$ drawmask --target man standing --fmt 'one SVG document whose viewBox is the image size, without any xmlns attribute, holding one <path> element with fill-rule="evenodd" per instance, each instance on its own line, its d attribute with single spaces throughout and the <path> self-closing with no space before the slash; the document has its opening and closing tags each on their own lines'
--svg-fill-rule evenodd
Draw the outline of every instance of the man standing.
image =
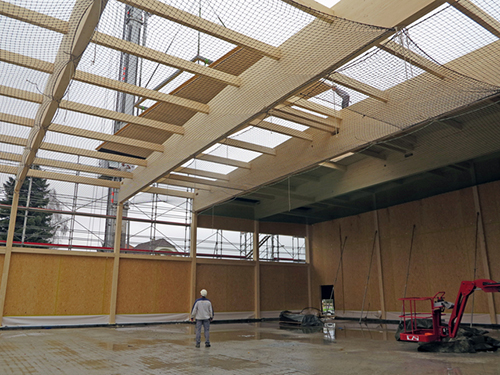
<svg viewBox="0 0 500 375">
<path fill-rule="evenodd" d="M 214 315 L 213 308 L 211 302 L 206 297 L 208 292 L 203 288 L 200 292 L 201 298 L 197 299 L 194 304 L 191 313 L 191 321 L 196 320 L 196 347 L 199 348 L 200 346 L 201 334 L 201 330 L 202 324 L 204 328 L 205 346 L 210 348 L 209 331 L 210 323 L 213 319 Z"/>
</svg>

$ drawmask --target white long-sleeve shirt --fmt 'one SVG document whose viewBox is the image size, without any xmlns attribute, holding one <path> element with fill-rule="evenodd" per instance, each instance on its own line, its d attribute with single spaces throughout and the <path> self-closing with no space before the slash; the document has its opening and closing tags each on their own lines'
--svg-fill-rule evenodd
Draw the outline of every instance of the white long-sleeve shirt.
<svg viewBox="0 0 500 375">
<path fill-rule="evenodd" d="M 206 297 L 202 297 L 198 299 L 197 299 L 194 304 L 191 313 L 191 318 L 194 319 L 199 320 L 203 320 L 212 319 L 214 315 L 214 313 L 212 305 L 210 301 Z"/>
</svg>

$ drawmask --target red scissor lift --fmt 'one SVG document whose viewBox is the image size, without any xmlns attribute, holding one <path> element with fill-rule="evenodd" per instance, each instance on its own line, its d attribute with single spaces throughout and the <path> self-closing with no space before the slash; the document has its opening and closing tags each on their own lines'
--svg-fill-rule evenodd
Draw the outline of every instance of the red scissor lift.
<svg viewBox="0 0 500 375">
<path fill-rule="evenodd" d="M 500 292 L 500 283 L 492 280 L 482 279 L 471 281 L 462 281 L 456 300 L 454 304 L 444 301 L 445 292 L 438 292 L 432 297 L 412 297 L 400 298 L 403 302 L 403 313 L 400 317 L 403 321 L 403 332 L 400 333 L 400 341 L 426 342 L 441 341 L 442 338 L 448 337 L 455 338 L 469 297 L 476 290 L 481 290 L 487 293 Z M 417 307 L 417 302 L 426 302 L 430 303 L 431 310 L 431 314 L 418 312 Z M 443 324 L 442 320 L 444 308 L 453 308 L 448 324 Z M 432 319 L 432 328 L 422 328 L 426 324 L 418 324 L 419 320 Z"/>
<path fill-rule="evenodd" d="M 432 297 L 414 297 L 400 298 L 403 302 L 403 312 L 400 318 L 402 318 L 404 330 L 400 335 L 400 339 L 404 341 L 426 342 L 439 341 L 443 337 L 447 337 L 447 326 L 442 326 L 441 321 L 443 308 L 441 303 L 444 299 L 445 292 L 438 292 Z M 427 301 L 430 305 L 431 309 L 431 314 L 418 312 L 418 308 Z M 419 326 L 419 320 L 428 320 L 432 319 L 432 328 L 422 328 L 423 324 Z"/>
</svg>

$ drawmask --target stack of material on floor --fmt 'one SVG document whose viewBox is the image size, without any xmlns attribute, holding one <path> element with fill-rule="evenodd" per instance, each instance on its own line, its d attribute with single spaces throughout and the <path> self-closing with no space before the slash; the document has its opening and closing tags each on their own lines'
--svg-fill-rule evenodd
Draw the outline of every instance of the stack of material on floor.
<svg viewBox="0 0 500 375">
<path fill-rule="evenodd" d="M 485 335 L 489 331 L 466 327 L 460 328 L 455 338 L 445 338 L 440 342 L 433 342 L 420 344 L 417 351 L 426 352 L 457 353 L 475 353 L 479 351 L 496 351 L 500 346 L 500 341 Z"/>
<path fill-rule="evenodd" d="M 306 308 L 299 313 L 294 313 L 288 310 L 280 312 L 279 321 L 280 325 L 291 325 L 305 327 L 318 326 L 322 326 L 323 324 L 319 317 L 319 313 L 311 313 L 311 311 L 306 311 L 305 312 Z"/>
</svg>

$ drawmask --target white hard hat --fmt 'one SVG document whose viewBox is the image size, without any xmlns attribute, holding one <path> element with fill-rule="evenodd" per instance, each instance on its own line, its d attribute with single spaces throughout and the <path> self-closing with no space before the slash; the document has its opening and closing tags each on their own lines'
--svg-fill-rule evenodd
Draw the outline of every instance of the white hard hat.
<svg viewBox="0 0 500 375">
<path fill-rule="evenodd" d="M 207 290 L 203 289 L 200 291 L 201 296 L 206 297 L 207 295 Z"/>
</svg>

